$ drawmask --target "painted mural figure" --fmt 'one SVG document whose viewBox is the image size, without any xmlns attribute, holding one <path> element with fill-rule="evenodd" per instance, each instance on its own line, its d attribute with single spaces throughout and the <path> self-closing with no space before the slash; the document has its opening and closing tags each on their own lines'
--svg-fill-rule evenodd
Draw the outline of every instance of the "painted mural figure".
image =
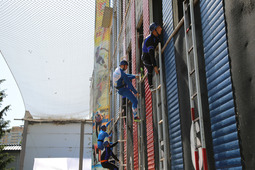
<svg viewBox="0 0 255 170">
<path fill-rule="evenodd" d="M 139 117 L 137 115 L 137 106 L 138 102 L 135 96 L 135 94 L 138 98 L 139 94 L 135 88 L 133 86 L 131 82 L 131 80 L 135 78 L 139 78 L 140 77 L 135 75 L 129 74 L 127 74 L 123 71 L 127 70 L 128 64 L 128 62 L 124 60 L 123 59 L 120 63 L 118 69 L 117 67 L 113 74 L 113 80 L 114 86 L 118 91 L 118 93 L 122 96 L 124 96 L 129 99 L 132 103 L 132 109 L 134 117 L 134 121 L 136 122 L 140 122 L 141 121 Z"/>
<path fill-rule="evenodd" d="M 96 130 L 96 135 L 98 139 L 98 132 L 100 131 L 101 123 L 102 125 L 103 115 L 99 112 L 101 111 L 97 111 L 95 115 Z"/>
<path fill-rule="evenodd" d="M 103 144 L 105 137 L 112 137 L 112 133 L 109 135 L 106 131 L 106 129 L 113 119 L 111 119 L 106 125 L 102 125 L 101 128 L 100 132 L 99 133 L 97 143 L 98 149 L 103 150 L 104 148 Z"/>
<path fill-rule="evenodd" d="M 103 58 L 100 54 L 100 50 L 105 50 L 107 52 L 109 51 L 105 48 L 101 48 L 100 46 L 98 47 L 97 48 L 95 55 L 96 63 L 100 65 L 105 67 L 106 69 L 107 67 L 107 65 L 105 63 L 104 56 Z"/>
<path fill-rule="evenodd" d="M 143 47 L 142 49 L 143 53 L 141 58 L 148 72 L 148 81 L 151 92 L 152 91 L 156 90 L 154 88 L 153 90 L 152 78 L 153 68 L 156 74 L 159 74 L 158 69 L 155 58 L 155 49 L 160 41 L 159 37 L 161 34 L 162 30 L 161 26 L 160 26 L 153 22 L 150 26 L 150 30 L 151 34 L 146 37 L 143 43 Z"/>
<path fill-rule="evenodd" d="M 115 154 L 113 154 L 112 149 L 112 147 L 116 146 L 118 142 L 115 143 L 111 145 L 110 144 L 108 141 L 105 141 L 103 144 L 105 148 L 105 149 L 101 156 L 101 163 L 102 167 L 107 168 L 109 168 L 111 170 L 118 170 L 118 167 L 117 166 L 113 164 L 108 161 L 110 157 L 113 157 L 116 161 L 120 162 L 119 161 Z"/>
</svg>

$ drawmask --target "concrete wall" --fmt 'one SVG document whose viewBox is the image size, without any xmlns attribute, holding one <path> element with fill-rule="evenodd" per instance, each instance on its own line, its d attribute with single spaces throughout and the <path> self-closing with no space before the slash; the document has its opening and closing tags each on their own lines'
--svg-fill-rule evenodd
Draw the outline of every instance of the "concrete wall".
<svg viewBox="0 0 255 170">
<path fill-rule="evenodd" d="M 27 128 L 26 145 L 23 149 L 25 150 L 24 163 L 24 170 L 33 170 L 34 158 L 79 158 L 80 148 L 80 137 L 81 123 L 58 124 L 50 123 L 36 123 L 32 124 L 30 123 Z M 84 142 L 83 147 L 84 145 L 83 159 L 91 159 L 92 149 L 91 144 L 92 146 L 92 124 L 85 123 L 84 128 Z"/>
<path fill-rule="evenodd" d="M 236 110 L 239 132 L 239 139 L 240 143 L 241 155 L 243 162 L 243 167 L 246 169 L 254 169 L 255 155 L 255 134 L 254 132 L 255 126 L 254 122 L 255 118 L 255 107 L 254 103 L 255 95 L 255 66 L 254 68 L 255 60 L 255 35 L 254 31 L 255 23 L 255 0 L 251 0 L 247 1 L 240 0 L 232 1 L 226 0 L 224 6 L 225 4 L 225 13 L 227 29 L 227 33 L 229 49 L 229 55 L 231 63 L 231 71 L 234 91 L 235 99 Z"/>
</svg>

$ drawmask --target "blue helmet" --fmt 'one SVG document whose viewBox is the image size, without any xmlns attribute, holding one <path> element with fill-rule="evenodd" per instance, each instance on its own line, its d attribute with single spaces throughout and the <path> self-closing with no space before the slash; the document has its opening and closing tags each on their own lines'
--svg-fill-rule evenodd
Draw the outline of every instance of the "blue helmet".
<svg viewBox="0 0 255 170">
<path fill-rule="evenodd" d="M 119 65 L 128 65 L 128 62 L 126 60 L 122 60 Z"/>
<path fill-rule="evenodd" d="M 103 144 L 104 147 L 107 147 L 109 143 L 108 141 L 104 141 Z"/>
<path fill-rule="evenodd" d="M 155 22 L 154 22 L 152 23 L 151 23 L 149 28 L 152 33 L 158 26 Z"/>
<path fill-rule="evenodd" d="M 107 126 L 103 125 L 102 124 L 101 129 L 106 128 L 106 127 Z"/>
</svg>

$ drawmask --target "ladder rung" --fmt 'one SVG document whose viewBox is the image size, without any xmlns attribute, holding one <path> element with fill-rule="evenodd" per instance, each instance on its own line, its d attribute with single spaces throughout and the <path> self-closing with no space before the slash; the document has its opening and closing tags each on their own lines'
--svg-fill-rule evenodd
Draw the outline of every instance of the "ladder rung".
<svg viewBox="0 0 255 170">
<path fill-rule="evenodd" d="M 195 122 L 199 120 L 199 117 L 198 117 L 194 119 L 194 123 Z"/>
<path fill-rule="evenodd" d="M 197 96 L 197 92 L 194 94 L 193 94 L 191 98 L 193 99 Z"/>
<path fill-rule="evenodd" d="M 158 122 L 160 124 L 162 124 L 163 123 L 163 119 Z"/>
<path fill-rule="evenodd" d="M 164 158 L 160 159 L 161 162 L 165 161 L 164 160 Z"/>
<path fill-rule="evenodd" d="M 126 166 L 126 164 L 122 164 L 119 166 Z"/>
<path fill-rule="evenodd" d="M 153 89 L 153 90 L 150 91 L 152 92 L 156 92 L 157 89 Z"/>
<path fill-rule="evenodd" d="M 128 117 L 125 116 L 120 117 L 124 119 Z"/>
<path fill-rule="evenodd" d="M 118 142 L 126 142 L 126 140 L 118 140 Z"/>
<path fill-rule="evenodd" d="M 193 46 L 188 50 L 188 54 L 189 53 L 193 50 Z"/>
<path fill-rule="evenodd" d="M 193 69 L 190 73 L 191 76 L 195 71 L 195 69 Z"/>
<path fill-rule="evenodd" d="M 203 146 L 201 145 L 197 145 L 197 148 L 201 148 Z"/>
<path fill-rule="evenodd" d="M 151 91 L 151 92 L 155 92 L 155 91 L 160 89 L 161 88 L 161 84 L 159 85 L 158 86 L 158 87 L 152 90 Z"/>
</svg>

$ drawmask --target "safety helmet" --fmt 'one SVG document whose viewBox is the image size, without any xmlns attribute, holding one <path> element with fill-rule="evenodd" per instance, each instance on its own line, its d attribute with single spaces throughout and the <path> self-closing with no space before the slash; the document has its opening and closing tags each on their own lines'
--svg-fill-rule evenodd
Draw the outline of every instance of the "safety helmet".
<svg viewBox="0 0 255 170">
<path fill-rule="evenodd" d="M 107 147 L 109 143 L 108 141 L 104 141 L 103 144 L 104 147 Z"/>
<path fill-rule="evenodd" d="M 101 129 L 106 128 L 106 127 L 107 126 L 103 125 L 102 124 Z"/>
<path fill-rule="evenodd" d="M 128 65 L 128 62 L 126 60 L 122 60 L 119 65 Z"/>
<path fill-rule="evenodd" d="M 101 113 L 99 112 L 101 111 L 97 111 L 95 114 L 95 121 L 99 123 L 100 122 L 101 122 L 103 117 Z"/>
<path fill-rule="evenodd" d="M 158 26 L 155 22 L 154 22 L 152 23 L 151 23 L 149 28 L 152 33 Z"/>
</svg>

